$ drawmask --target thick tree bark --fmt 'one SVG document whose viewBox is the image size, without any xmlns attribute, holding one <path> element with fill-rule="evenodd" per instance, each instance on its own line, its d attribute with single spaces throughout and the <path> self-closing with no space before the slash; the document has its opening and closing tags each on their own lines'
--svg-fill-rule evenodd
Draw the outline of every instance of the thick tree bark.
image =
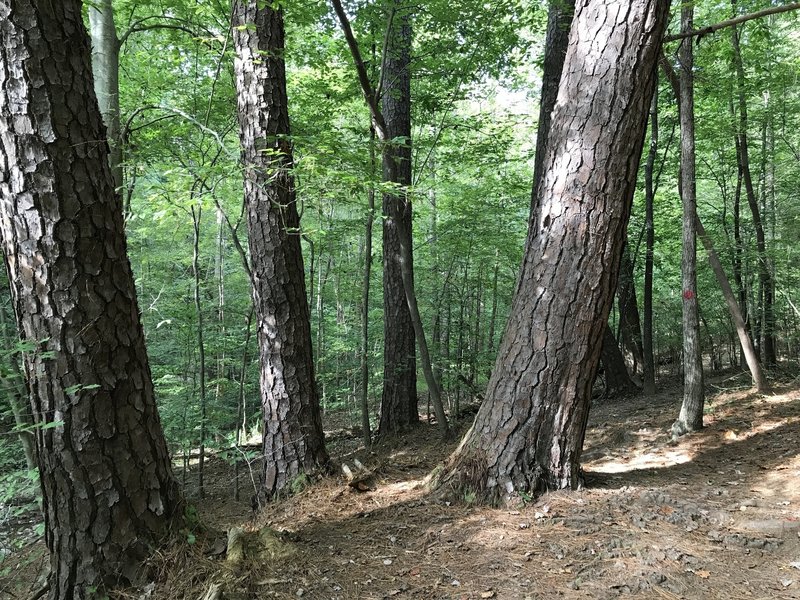
<svg viewBox="0 0 800 600">
<path fill-rule="evenodd" d="M 774 333 L 774 303 L 772 277 L 769 267 L 766 251 L 766 240 L 761 213 L 753 184 L 750 166 L 748 134 L 748 117 L 746 95 L 746 81 L 741 54 L 738 29 L 734 24 L 732 31 L 733 59 L 736 72 L 739 119 L 737 138 L 738 161 L 743 177 L 744 186 L 755 230 L 758 256 L 759 286 L 763 294 L 761 312 L 763 316 L 762 334 L 763 344 L 763 358 L 766 365 L 771 366 L 777 363 Z M 736 1 L 732 0 L 732 5 L 736 8 Z"/>
<path fill-rule="evenodd" d="M 537 493 L 550 489 L 575 488 L 580 484 L 579 464 L 593 382 L 600 356 L 602 337 L 614 294 L 655 77 L 655 69 L 669 3 L 643 0 L 615 2 L 589 0 L 576 6 L 562 78 L 546 145 L 545 166 L 537 194 L 523 261 L 507 327 L 483 403 L 474 424 L 437 479 L 440 486 L 456 490 L 458 497 L 466 489 L 489 501 L 517 492 Z M 591 89 L 591 94 L 576 92 Z"/>
<path fill-rule="evenodd" d="M 639 391 L 635 384 L 631 379 L 626 367 L 624 358 L 620 349 L 618 343 L 610 326 L 606 326 L 603 335 L 601 359 L 605 376 L 605 397 L 616 397 L 634 394 Z"/>
<path fill-rule="evenodd" d="M 403 193 L 383 194 L 383 289 L 384 319 L 384 380 L 378 432 L 380 436 L 395 433 L 419 421 L 416 375 L 415 333 L 403 282 L 403 260 L 401 242 L 409 248 L 406 264 L 413 280 L 413 258 L 411 250 L 412 206 Z M 412 36 L 410 16 L 405 0 L 392 0 L 392 10 L 399 11 L 391 21 L 391 31 L 387 32 L 386 54 L 383 59 L 382 78 L 385 83 L 381 107 L 387 130 L 383 158 L 383 180 L 405 188 L 411 184 L 411 154 L 410 63 Z"/>
<path fill-rule="evenodd" d="M 643 352 L 643 392 L 648 395 L 655 394 L 655 365 L 653 345 L 653 282 L 655 237 L 654 232 L 654 215 L 655 179 L 654 174 L 655 162 L 658 152 L 659 133 L 658 120 L 658 87 L 656 84 L 650 108 L 650 144 L 645 169 L 645 243 L 646 247 L 644 277 L 642 338 Z"/>
<path fill-rule="evenodd" d="M 49 599 L 68 600 L 93 596 L 92 588 L 135 580 L 141 562 L 180 513 L 180 501 L 156 407 L 121 214 L 109 167 L 101 117 L 93 91 L 89 43 L 78 0 L 56 2 L 18 0 L 0 3 L 0 140 L 0 159 L 5 176 L 0 184 L 0 224 L 20 337 L 37 348 L 25 354 L 25 366 L 34 418 L 48 547 L 51 557 Z"/>
<path fill-rule="evenodd" d="M 297 476 L 327 467 L 328 457 L 324 443 L 318 394 L 315 379 L 308 305 L 300 240 L 299 218 L 294 187 L 284 60 L 284 30 L 282 13 L 257 0 L 235 0 L 233 12 L 233 34 L 236 51 L 235 68 L 242 157 L 254 285 L 253 289 L 261 361 L 261 396 L 264 420 L 263 450 L 265 459 L 261 498 L 269 498 L 287 489 Z"/>
<path fill-rule="evenodd" d="M 713 246 L 712 240 L 706 233 L 701 221 L 697 217 L 696 229 L 708 255 L 709 262 L 716 277 L 727 305 L 741 345 L 744 358 L 751 373 L 753 384 L 758 392 L 764 393 L 769 390 L 768 384 L 751 339 L 748 334 L 743 317 L 730 283 Z"/>
<path fill-rule="evenodd" d="M 89 17 L 92 46 L 92 65 L 95 92 L 106 129 L 107 140 L 109 145 L 109 161 L 117 195 L 122 196 L 123 174 L 122 160 L 123 156 L 121 130 L 119 72 L 120 68 L 120 43 L 116 30 L 112 0 L 98 0 L 89 5 Z"/>
<path fill-rule="evenodd" d="M 683 400 L 679 415 L 672 427 L 672 434 L 676 437 L 702 428 L 704 402 L 703 371 L 700 341 L 697 284 L 696 245 L 696 200 L 693 57 L 692 38 L 686 38 L 681 44 L 679 52 L 681 67 L 679 76 L 679 111 L 681 131 L 680 188 L 683 207 L 682 283 L 683 331 L 683 355 L 684 381 Z M 684 4 L 681 9 L 681 31 L 691 31 L 694 9 L 692 4 Z"/>
<path fill-rule="evenodd" d="M 540 94 L 540 103 L 534 164 L 534 171 L 531 204 L 531 218 L 533 218 L 536 204 L 537 187 L 543 175 L 545 164 L 546 145 L 551 123 L 552 112 L 557 99 L 564 62 L 569 40 L 570 28 L 573 19 L 575 8 L 575 0 L 549 0 L 548 18 L 543 66 L 542 88 Z"/>
</svg>

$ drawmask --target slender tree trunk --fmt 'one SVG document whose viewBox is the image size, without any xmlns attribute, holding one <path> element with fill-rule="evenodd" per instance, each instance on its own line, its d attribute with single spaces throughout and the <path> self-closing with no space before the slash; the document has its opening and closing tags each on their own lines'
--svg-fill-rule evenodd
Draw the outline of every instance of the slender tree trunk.
<svg viewBox="0 0 800 600">
<path fill-rule="evenodd" d="M 756 235 L 759 275 L 762 320 L 764 363 L 769 366 L 776 364 L 776 358 L 774 332 L 774 306 L 772 278 L 769 267 L 766 251 L 766 240 L 761 213 L 752 180 L 750 165 L 748 137 L 748 117 L 746 95 L 746 82 L 740 48 L 738 28 L 733 25 L 732 30 L 733 58 L 737 79 L 738 109 L 739 113 L 738 146 L 738 157 L 743 179 L 746 195 L 751 212 Z M 736 0 L 732 0 L 732 7 L 736 8 Z"/>
<path fill-rule="evenodd" d="M 676 437 L 703 428 L 704 397 L 702 357 L 700 342 L 697 285 L 696 244 L 696 204 L 694 102 L 693 59 L 693 43 L 690 37 L 681 42 L 679 53 L 681 67 L 679 75 L 679 107 L 681 131 L 680 188 L 683 206 L 683 251 L 681 267 L 682 277 L 683 335 L 683 369 L 684 387 L 683 400 L 679 415 L 672 427 L 672 435 Z M 684 4 L 681 8 L 681 31 L 691 31 L 693 23 L 693 4 Z"/>
<path fill-rule="evenodd" d="M 643 351 L 641 325 L 639 314 L 634 277 L 634 265 L 627 248 L 623 253 L 620 271 L 620 280 L 617 291 L 620 323 L 619 321 L 620 338 L 624 346 L 633 357 L 633 374 L 637 373 L 639 366 L 643 364 Z"/>
<path fill-rule="evenodd" d="M 647 395 L 655 394 L 655 365 L 653 345 L 653 287 L 654 253 L 655 238 L 654 233 L 654 202 L 655 198 L 654 172 L 655 162 L 658 153 L 659 133 L 658 108 L 658 86 L 656 85 L 650 107 L 650 144 L 645 169 L 645 216 L 646 244 L 643 299 L 643 327 L 642 331 L 643 371 L 643 392 Z"/>
<path fill-rule="evenodd" d="M 250 340 L 252 332 L 252 324 L 254 313 L 252 306 L 247 317 L 245 338 L 243 346 L 238 394 L 237 413 L 237 422 L 235 436 L 234 461 L 235 468 L 234 485 L 234 500 L 240 501 L 239 478 L 239 449 L 241 445 L 242 433 L 246 433 L 246 420 L 247 416 L 246 397 L 246 384 L 248 360 L 248 352 Z"/>
<path fill-rule="evenodd" d="M 498 287 L 499 265 L 499 252 L 496 250 L 493 270 L 492 289 L 492 304 L 487 343 L 487 349 L 490 353 L 494 351 L 495 332 L 498 308 Z"/>
<path fill-rule="evenodd" d="M 509 321 L 483 403 L 474 424 L 441 473 L 437 482 L 461 497 L 466 489 L 489 501 L 517 493 L 538 493 L 548 489 L 576 488 L 580 482 L 579 464 L 593 383 L 601 351 L 602 337 L 613 300 L 655 78 L 655 69 L 667 16 L 668 2 L 590 0 L 576 6 L 563 74 L 546 144 L 546 156 L 542 179 L 537 183 L 534 210 Z M 591 80 L 592 95 L 575 94 L 575 90 L 586 88 Z"/>
<path fill-rule="evenodd" d="M 106 130 L 106 137 L 109 147 L 109 161 L 116 191 L 122 197 L 123 175 L 123 154 L 121 134 L 121 123 L 119 75 L 120 67 L 120 43 L 116 30 L 112 0 L 97 0 L 89 5 L 89 18 L 92 43 L 92 68 L 94 79 L 94 88 Z M 131 208 L 126 206 L 126 212 Z"/>
<path fill-rule="evenodd" d="M 181 501 L 158 416 L 124 232 L 123 219 L 109 167 L 101 117 L 92 86 L 89 43 L 78 0 L 51 2 L 16 1 L 0 5 L 0 80 L 0 161 L 6 169 L 0 187 L 0 226 L 20 337 L 35 348 L 23 356 L 34 418 L 45 520 L 45 540 L 50 553 L 50 600 L 69 600 L 94 596 L 93 589 L 138 580 L 141 562 L 181 515 Z"/>
<path fill-rule="evenodd" d="M 360 364 L 361 380 L 361 406 L 362 434 L 365 447 L 369 447 L 371 443 L 371 433 L 369 401 L 369 301 L 371 280 L 373 227 L 375 210 L 375 188 L 371 184 L 368 194 L 368 206 L 365 225 L 365 250 L 364 277 L 362 287 L 362 318 L 361 329 L 362 336 Z M 373 173 L 376 167 L 375 136 L 374 128 L 370 129 L 370 166 Z"/>
<path fill-rule="evenodd" d="M 710 264 L 720 286 L 722 293 L 727 305 L 741 345 L 744 358 L 751 373 L 753 384 L 757 391 L 763 393 L 767 392 L 769 388 L 766 378 L 756 355 L 752 341 L 748 335 L 742 314 L 731 286 L 720 261 L 714 249 L 712 241 L 705 231 L 703 226 L 698 217 L 696 224 L 697 232 L 706 250 Z"/>
<path fill-rule="evenodd" d="M 743 183 L 743 177 L 740 164 L 737 168 L 737 183 L 734 195 L 733 214 L 733 227 L 734 245 L 732 259 L 733 274 L 742 315 L 751 343 L 755 342 L 752 329 L 752 324 L 749 317 L 748 294 L 743 274 L 744 246 L 741 233 L 741 194 Z M 758 346 L 753 345 L 758 355 Z M 746 357 L 742 354 L 742 365 Z M 736 144 L 738 158 L 738 138 Z"/>
<path fill-rule="evenodd" d="M 191 208 L 193 227 L 193 274 L 194 280 L 193 293 L 197 322 L 198 374 L 198 379 L 200 402 L 200 431 L 198 469 L 198 491 L 200 499 L 205 497 L 204 478 L 205 454 L 205 444 L 207 421 L 206 367 L 204 336 L 204 321 L 203 317 L 200 287 L 200 255 L 199 246 L 202 209 L 199 205 Z"/>
<path fill-rule="evenodd" d="M 293 166 L 284 62 L 284 30 L 282 13 L 256 0 L 235 0 L 233 12 L 233 35 L 237 55 L 234 63 L 249 232 L 254 284 L 253 295 L 256 312 L 261 366 L 261 396 L 264 418 L 263 452 L 265 459 L 261 496 L 269 498 L 287 489 L 298 475 L 327 468 L 328 456 L 325 447 L 314 370 L 309 314 L 300 241 L 300 227 L 292 171 Z"/>
</svg>

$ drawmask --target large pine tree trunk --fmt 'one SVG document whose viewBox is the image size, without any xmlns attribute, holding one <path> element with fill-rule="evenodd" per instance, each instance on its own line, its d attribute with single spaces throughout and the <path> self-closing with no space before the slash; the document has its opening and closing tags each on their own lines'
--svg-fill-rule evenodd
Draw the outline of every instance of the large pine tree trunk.
<svg viewBox="0 0 800 600">
<path fill-rule="evenodd" d="M 399 431 L 419 421 L 416 376 L 415 332 L 404 286 L 401 242 L 405 242 L 408 251 L 407 269 L 413 274 L 412 237 L 412 205 L 404 193 L 383 195 L 383 283 L 384 325 L 384 381 L 378 432 L 381 436 Z M 409 10 L 405 0 L 393 0 L 391 9 L 397 11 L 391 21 L 391 30 L 387 35 L 386 54 L 383 61 L 382 76 L 383 81 L 382 110 L 386 125 L 386 142 L 391 145 L 383 151 L 383 180 L 404 187 L 411 186 L 412 163 L 411 158 L 410 67 L 412 34 Z"/>
<path fill-rule="evenodd" d="M 264 420 L 263 450 L 265 461 L 262 497 L 269 498 L 287 488 L 300 473 L 313 472 L 327 466 L 328 458 L 324 443 L 318 394 L 315 379 L 308 305 L 300 240 L 299 220 L 292 171 L 292 152 L 288 137 L 290 131 L 287 101 L 284 55 L 284 30 L 282 13 L 257 0 L 236 0 L 233 12 L 233 30 L 236 52 L 235 67 L 242 156 L 254 286 L 253 291 L 261 360 L 261 396 Z"/>
<path fill-rule="evenodd" d="M 589 406 L 591 389 L 600 356 L 603 330 L 612 304 L 655 77 L 655 67 L 667 15 L 668 2 L 591 0 L 577 5 L 547 146 L 544 173 L 536 188 L 536 198 L 523 261 L 507 327 L 483 403 L 474 424 L 439 476 L 439 484 L 459 490 L 469 489 L 488 501 L 516 492 L 536 493 L 549 489 L 574 488 L 580 484 L 579 463 Z M 591 89 L 591 95 L 577 92 Z"/>
<path fill-rule="evenodd" d="M 33 415 L 38 427 L 36 435 L 46 529 L 45 539 L 51 555 L 50 599 L 89 598 L 92 588 L 136 578 L 139 565 L 179 512 L 180 500 L 156 408 L 131 268 L 127 258 L 122 216 L 109 167 L 105 133 L 92 84 L 89 43 L 78 0 L 47 1 L 17 0 L 0 4 L 0 162 L 5 174 L 0 186 L 0 224 L 20 336 L 36 348 L 24 355 Z"/>
</svg>

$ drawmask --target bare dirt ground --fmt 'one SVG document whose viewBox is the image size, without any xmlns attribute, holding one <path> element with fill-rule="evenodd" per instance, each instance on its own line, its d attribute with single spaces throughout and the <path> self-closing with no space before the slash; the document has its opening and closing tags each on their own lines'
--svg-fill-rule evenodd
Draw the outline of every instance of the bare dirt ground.
<svg viewBox="0 0 800 600">
<path fill-rule="evenodd" d="M 584 454 L 587 488 L 576 492 L 560 492 L 498 509 L 437 501 L 420 485 L 424 477 L 450 452 L 454 444 L 440 443 L 435 427 L 425 426 L 367 453 L 354 438 L 335 441 L 331 454 L 352 466 L 354 457 L 374 471 L 370 491 L 356 492 L 337 476 L 313 484 L 291 498 L 271 505 L 254 520 L 249 501 L 233 502 L 230 466 L 220 462 L 205 472 L 214 483 L 206 500 L 195 502 L 204 523 L 221 532 L 237 525 L 256 532 L 266 525 L 281 533 L 278 548 L 231 566 L 220 555 L 220 537 L 202 535 L 188 552 L 184 547 L 157 556 L 150 574 L 156 584 L 120 595 L 128 599 L 246 600 L 260 598 L 365 599 L 401 598 L 440 599 L 660 598 L 675 599 L 800 599 L 800 386 L 796 380 L 763 397 L 741 388 L 742 378 L 719 379 L 709 388 L 705 430 L 672 442 L 667 433 L 680 404 L 680 388 L 668 388 L 653 397 L 597 402 L 592 409 Z M 36 569 L 42 564 L 43 546 L 38 542 L 0 563 L 0 598 L 30 598 Z"/>
</svg>

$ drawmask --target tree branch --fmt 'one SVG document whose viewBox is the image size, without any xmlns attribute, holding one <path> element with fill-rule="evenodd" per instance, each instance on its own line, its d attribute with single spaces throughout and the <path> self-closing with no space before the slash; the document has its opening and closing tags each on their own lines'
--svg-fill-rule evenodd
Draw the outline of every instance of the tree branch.
<svg viewBox="0 0 800 600">
<path fill-rule="evenodd" d="M 696 36 L 702 36 L 713 33 L 721 29 L 733 26 L 741 23 L 771 15 L 800 9 L 800 2 L 779 6 L 775 6 L 753 13 L 737 17 L 724 21 L 702 28 L 667 36 L 662 40 L 666 43 Z"/>
<path fill-rule="evenodd" d="M 182 19 L 164 16 L 150 16 L 139 19 L 132 23 L 129 27 L 120 37 L 118 43 L 121 48 L 130 36 L 134 33 L 158 29 L 169 29 L 182 31 L 193 37 L 197 37 L 197 32 L 182 24 L 173 24 L 161 22 L 149 25 L 144 25 L 145 22 L 155 19 L 173 20 L 179 23 L 183 23 Z"/>
<path fill-rule="evenodd" d="M 360 84 L 367 104 L 369 108 L 376 131 L 380 140 L 385 143 L 390 141 L 388 137 L 388 130 L 383 115 L 378 107 L 376 94 L 370 82 L 365 65 L 351 27 L 350 22 L 343 8 L 340 0 L 331 0 L 335 12 L 338 18 L 349 47 L 357 71 Z"/>
</svg>

